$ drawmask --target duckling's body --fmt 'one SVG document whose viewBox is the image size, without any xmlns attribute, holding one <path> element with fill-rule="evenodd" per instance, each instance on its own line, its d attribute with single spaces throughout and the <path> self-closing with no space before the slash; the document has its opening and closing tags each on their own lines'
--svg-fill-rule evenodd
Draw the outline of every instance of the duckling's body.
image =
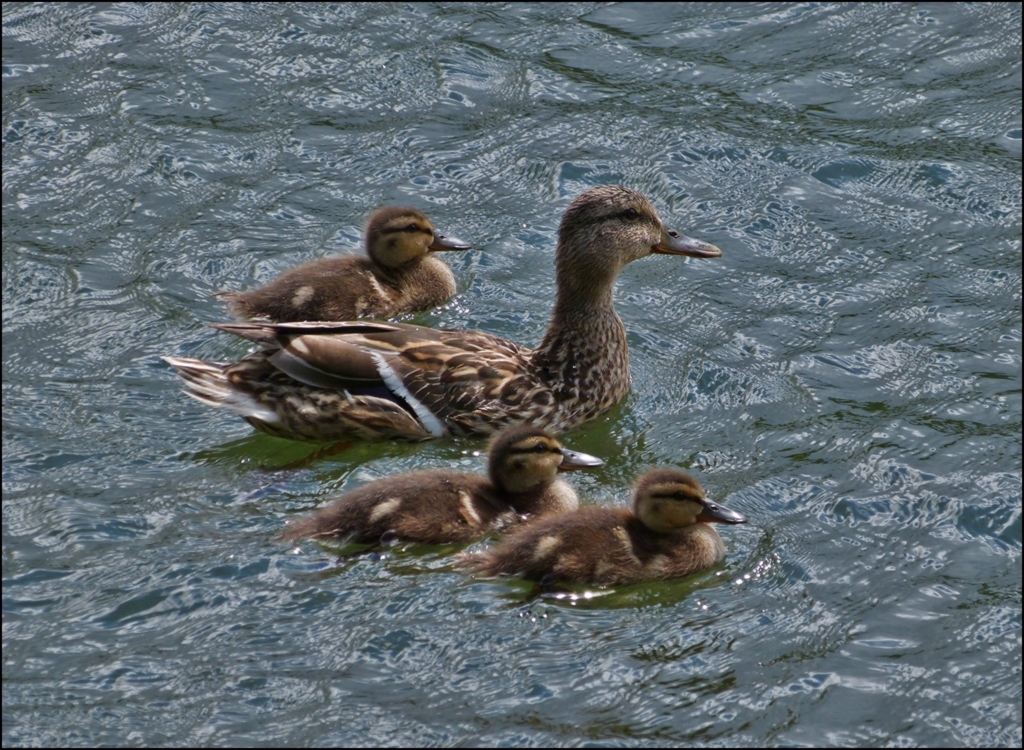
<svg viewBox="0 0 1024 750">
<path fill-rule="evenodd" d="M 276 322 L 335 320 L 349 320 L 359 318 L 385 318 L 432 308 L 444 304 L 456 291 L 455 278 L 447 264 L 431 255 L 422 256 L 394 269 L 379 266 L 367 257 L 351 255 L 312 261 L 288 271 L 271 283 L 247 292 L 226 293 L 222 295 L 229 301 L 232 314 L 243 319 L 264 318 Z"/>
<path fill-rule="evenodd" d="M 315 260 L 289 270 L 272 282 L 251 291 L 219 293 L 227 300 L 232 313 L 241 318 L 259 318 L 277 322 L 344 320 L 368 317 L 383 318 L 420 311 L 441 305 L 456 293 L 455 278 L 448 266 L 433 255 L 432 251 L 469 249 L 470 245 L 437 233 L 427 217 L 415 209 L 404 207 L 387 207 L 374 212 L 368 221 L 365 236 L 367 256 L 352 255 Z"/>
<path fill-rule="evenodd" d="M 625 396 L 629 387 L 628 347 L 624 326 L 613 308 L 612 293 L 615 278 L 627 263 L 654 253 L 708 257 L 720 257 L 718 248 L 664 229 L 652 205 L 640 194 L 621 186 L 607 185 L 588 190 L 575 198 L 562 219 L 556 258 L 558 292 L 548 329 L 538 348 L 531 349 L 486 333 L 381 323 L 233 324 L 214 326 L 258 342 L 264 349 L 230 365 L 165 357 L 187 382 L 190 395 L 205 403 L 233 410 L 256 428 L 273 435 L 305 440 L 388 439 L 421 440 L 449 435 L 488 434 L 511 422 L 528 421 L 559 432 L 604 413 Z"/>
<path fill-rule="evenodd" d="M 488 478 L 473 474 L 439 470 L 410 473 L 378 480 L 347 493 L 329 506 L 299 521 L 284 533 L 286 539 L 334 537 L 346 542 L 373 543 L 384 537 L 431 544 L 465 542 L 520 522 L 524 516 L 535 517 L 578 508 L 577 495 L 568 483 L 556 477 L 556 472 L 600 465 L 601 460 L 564 449 L 551 435 L 538 428 L 519 425 L 508 428 L 495 436 L 489 454 Z"/>
<path fill-rule="evenodd" d="M 709 522 L 745 523 L 743 516 L 708 500 L 696 480 L 684 473 L 673 469 L 655 469 L 644 474 L 638 481 L 634 494 L 633 509 L 590 507 L 533 521 L 514 531 L 492 550 L 462 557 L 459 563 L 485 575 L 517 576 L 547 583 L 618 585 L 647 580 L 683 577 L 710 567 L 725 557 L 725 547 L 721 538 Z"/>
</svg>

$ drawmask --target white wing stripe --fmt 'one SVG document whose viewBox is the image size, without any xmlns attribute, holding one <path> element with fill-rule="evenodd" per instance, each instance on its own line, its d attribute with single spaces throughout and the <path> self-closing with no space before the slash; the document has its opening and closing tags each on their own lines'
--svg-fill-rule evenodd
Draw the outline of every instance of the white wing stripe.
<svg viewBox="0 0 1024 750">
<path fill-rule="evenodd" d="M 380 375 L 389 389 L 407 403 L 414 411 L 425 429 L 435 437 L 442 437 L 446 435 L 447 431 L 435 415 L 408 391 L 400 377 L 393 370 L 381 354 L 370 352 L 376 364 Z"/>
</svg>

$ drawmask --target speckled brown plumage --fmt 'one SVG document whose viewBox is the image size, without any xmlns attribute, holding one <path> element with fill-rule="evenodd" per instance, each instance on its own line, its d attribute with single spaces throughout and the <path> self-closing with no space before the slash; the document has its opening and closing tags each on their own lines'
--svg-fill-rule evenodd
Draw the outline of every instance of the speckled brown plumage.
<svg viewBox="0 0 1024 750">
<path fill-rule="evenodd" d="M 682 577 L 707 568 L 724 558 L 725 548 L 720 536 L 708 522 L 745 523 L 741 515 L 708 500 L 696 480 L 687 474 L 673 469 L 655 469 L 644 474 L 636 484 L 632 509 L 590 507 L 533 521 L 513 531 L 491 550 L 461 557 L 457 563 L 485 576 L 516 576 L 547 583 L 617 585 L 646 580 Z"/>
<path fill-rule="evenodd" d="M 564 449 L 554 437 L 540 429 L 518 424 L 495 435 L 489 452 L 488 477 L 442 470 L 408 473 L 375 481 L 349 492 L 315 514 L 298 520 L 283 534 L 286 539 L 333 537 L 346 542 L 374 543 L 386 534 L 396 539 L 425 543 L 447 543 L 468 541 L 521 522 L 526 516 L 533 517 L 574 509 L 579 505 L 575 493 L 567 483 L 556 478 L 556 472 L 599 465 L 598 459 Z"/>
<path fill-rule="evenodd" d="M 602 414 L 624 397 L 629 387 L 629 361 L 625 328 L 613 308 L 612 294 L 615 277 L 627 263 L 654 253 L 715 257 L 722 253 L 715 247 L 665 230 L 652 205 L 640 194 L 620 186 L 608 185 L 587 190 L 575 199 L 562 217 L 556 259 L 558 293 L 548 328 L 539 346 L 532 350 L 482 331 L 443 331 L 401 324 L 366 323 L 280 324 L 223 324 L 214 327 L 251 339 L 264 348 L 239 363 L 223 365 L 166 357 L 188 383 L 190 395 L 206 403 L 232 409 L 260 430 L 279 436 L 305 440 L 380 439 L 419 440 L 446 435 L 488 434 L 506 424 L 527 421 L 559 432 Z"/>
<path fill-rule="evenodd" d="M 258 318 L 276 322 L 347 320 L 359 318 L 385 318 L 440 306 L 456 293 L 455 279 L 449 267 L 429 251 L 469 249 L 469 245 L 436 232 L 428 218 L 420 211 L 406 207 L 388 207 L 376 210 L 369 218 L 365 232 L 366 256 L 352 255 L 315 260 L 289 270 L 272 282 L 250 291 L 217 293 L 228 302 L 230 311 L 238 318 Z"/>
</svg>

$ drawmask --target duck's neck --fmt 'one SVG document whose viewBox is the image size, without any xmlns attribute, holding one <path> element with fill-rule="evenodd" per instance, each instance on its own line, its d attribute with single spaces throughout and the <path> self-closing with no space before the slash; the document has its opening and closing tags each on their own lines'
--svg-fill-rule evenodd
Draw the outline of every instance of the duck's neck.
<svg viewBox="0 0 1024 750">
<path fill-rule="evenodd" d="M 455 278 L 449 267 L 441 260 L 430 255 L 424 255 L 413 259 L 400 266 L 394 267 L 375 266 L 373 272 L 378 281 L 382 284 L 400 291 L 404 296 L 407 305 L 429 307 L 440 305 L 456 292 Z"/>
<path fill-rule="evenodd" d="M 555 307 L 545 336 L 533 355 L 532 360 L 537 377 L 553 391 L 559 404 L 574 409 L 585 419 L 600 414 L 623 397 L 629 388 L 629 371 L 628 350 L 625 329 L 613 306 L 611 284 L 599 291 L 576 289 L 560 283 Z"/>
<path fill-rule="evenodd" d="M 535 516 L 574 510 L 579 505 L 577 497 L 571 486 L 559 477 L 550 482 L 545 482 L 532 488 L 519 492 L 511 492 L 507 490 L 497 489 L 503 499 L 516 513 Z"/>
<path fill-rule="evenodd" d="M 378 260 L 374 262 L 374 266 L 375 274 L 379 280 L 392 285 L 396 285 L 400 283 L 407 277 L 415 274 L 421 267 L 425 265 L 424 262 L 429 256 L 424 255 L 415 257 L 406 262 L 396 266 L 392 265 L 386 265 Z"/>
</svg>

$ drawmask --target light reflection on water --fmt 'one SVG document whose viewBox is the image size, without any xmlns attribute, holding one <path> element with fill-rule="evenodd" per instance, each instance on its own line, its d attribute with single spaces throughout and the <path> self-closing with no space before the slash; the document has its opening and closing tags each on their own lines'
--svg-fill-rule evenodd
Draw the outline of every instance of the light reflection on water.
<svg viewBox="0 0 1024 750">
<path fill-rule="evenodd" d="M 4 378 L 4 744 L 547 744 L 620 743 L 1021 745 L 1021 510 L 1020 9 L 1016 6 L 751 5 L 747 6 L 170 6 L 6 6 L 4 16 L 3 342 Z M 355 248 L 366 213 L 383 202 L 411 203 L 481 250 L 451 257 L 460 295 L 418 322 L 488 330 L 530 344 L 542 335 L 554 291 L 551 258 L 559 216 L 575 193 L 601 182 L 623 182 L 651 196 L 667 225 L 722 246 L 722 260 L 645 259 L 624 270 L 615 297 L 629 333 L 634 388 L 622 406 L 565 437 L 571 447 L 606 458 L 606 466 L 572 480 L 588 503 L 622 503 L 641 469 L 660 463 L 693 469 L 712 495 L 752 519 L 722 532 L 730 555 L 724 565 L 689 579 L 605 590 L 539 595 L 528 583 L 469 580 L 451 566 L 450 548 L 413 548 L 337 560 L 327 549 L 277 539 L 286 519 L 365 481 L 410 468 L 482 468 L 480 440 L 366 446 L 311 460 L 311 448 L 273 440 L 187 399 L 160 354 L 232 359 L 247 348 L 202 326 L 224 316 L 213 291 L 256 285 L 301 260 Z"/>
</svg>

